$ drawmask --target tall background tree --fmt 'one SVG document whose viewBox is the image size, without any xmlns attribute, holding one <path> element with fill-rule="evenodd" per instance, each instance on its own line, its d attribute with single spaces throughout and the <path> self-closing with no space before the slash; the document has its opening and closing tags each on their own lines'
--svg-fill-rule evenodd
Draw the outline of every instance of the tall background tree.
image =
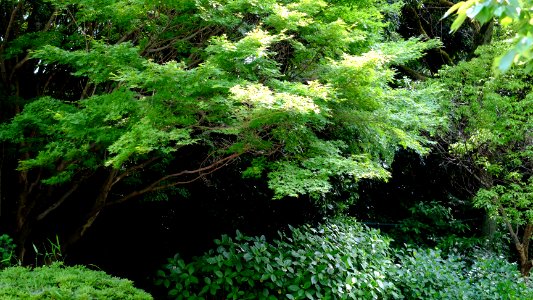
<svg viewBox="0 0 533 300">
<path fill-rule="evenodd" d="M 516 67 L 503 74 L 496 74 L 489 67 L 495 59 L 510 48 L 505 43 L 499 42 L 477 50 L 478 57 L 441 71 L 439 80 L 447 86 L 447 98 L 452 100 L 450 108 L 452 125 L 449 137 L 449 150 L 455 163 L 463 166 L 463 170 L 478 182 L 479 190 L 475 190 L 474 205 L 487 209 L 490 215 L 503 223 L 510 234 L 519 261 L 522 274 L 527 277 L 532 267 L 532 261 L 528 254 L 533 231 L 532 217 L 533 199 L 532 189 L 533 155 L 532 131 L 533 125 L 531 121 L 532 107 L 531 75 L 523 68 Z"/>
</svg>

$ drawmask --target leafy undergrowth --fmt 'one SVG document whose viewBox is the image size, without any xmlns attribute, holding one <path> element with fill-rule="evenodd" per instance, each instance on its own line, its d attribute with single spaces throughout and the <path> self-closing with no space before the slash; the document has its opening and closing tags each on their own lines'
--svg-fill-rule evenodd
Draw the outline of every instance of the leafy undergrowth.
<svg viewBox="0 0 533 300">
<path fill-rule="evenodd" d="M 443 255 L 439 249 L 420 249 L 398 250 L 390 247 L 388 238 L 379 234 L 377 230 L 370 229 L 349 218 L 340 218 L 316 227 L 306 226 L 294 228 L 287 234 L 281 234 L 277 240 L 268 241 L 263 237 L 248 237 L 238 233 L 234 240 L 227 235 L 215 241 L 217 247 L 187 263 L 177 255 L 160 271 L 157 283 L 166 287 L 171 298 L 184 299 L 477 299 L 533 299 L 533 288 L 522 280 L 515 264 L 489 253 L 464 255 Z"/>
<path fill-rule="evenodd" d="M 10 267 L 0 271 L 0 299 L 114 299 L 128 299 L 143 300 L 154 299 L 147 293 L 134 287 L 132 282 L 128 280 L 113 277 L 103 272 L 90 270 L 82 266 L 66 267 L 57 262 L 49 266 L 45 266 L 32 269 L 24 267 Z"/>
<path fill-rule="evenodd" d="M 470 299 L 475 300 L 510 299 L 524 300 L 533 299 L 533 286 L 527 284 L 521 277 L 516 264 L 509 263 L 506 259 L 487 253 L 477 252 L 468 257 L 453 254 L 445 255 L 438 249 L 410 249 L 399 251 L 398 256 L 399 263 L 392 279 L 397 287 L 402 291 L 402 296 L 406 299 Z"/>
<path fill-rule="evenodd" d="M 208 252 L 187 265 L 178 255 L 171 259 L 165 270 L 159 272 L 160 278 L 157 282 L 169 288 L 171 296 L 181 299 L 202 299 L 213 296 L 222 299 L 336 299 L 340 298 L 361 299 L 387 299 L 400 296 L 399 291 L 385 275 L 394 271 L 394 265 L 390 255 L 389 241 L 376 230 L 371 230 L 350 219 L 343 219 L 338 221 L 324 224 L 316 228 L 305 226 L 298 228 L 292 228 L 289 235 L 280 234 L 280 239 L 269 242 L 263 237 L 248 237 L 238 233 L 235 239 L 225 236 L 216 241 L 217 249 Z"/>
</svg>

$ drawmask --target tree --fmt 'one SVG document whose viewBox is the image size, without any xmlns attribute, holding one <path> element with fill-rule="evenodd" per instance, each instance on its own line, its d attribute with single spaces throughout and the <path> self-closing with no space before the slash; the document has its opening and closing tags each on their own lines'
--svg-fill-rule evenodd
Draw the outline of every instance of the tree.
<svg viewBox="0 0 533 300">
<path fill-rule="evenodd" d="M 19 193 L 14 215 L 17 240 L 21 255 L 35 225 L 52 216 L 66 202 L 88 191 L 93 193 L 78 205 L 85 210 L 75 229 L 63 240 L 64 247 L 73 244 L 86 233 L 103 209 L 135 198 L 173 189 L 204 177 L 233 162 L 252 161 L 242 176 L 267 179 L 276 199 L 309 195 L 317 199 L 328 193 L 333 179 L 356 181 L 363 178 L 385 179 L 388 175 L 386 168 L 398 147 L 407 147 L 424 154 L 428 136 L 442 120 L 436 114 L 439 89 L 434 86 L 419 90 L 414 83 L 396 88 L 391 87 L 394 75 L 391 67 L 420 57 L 425 50 L 440 45 L 435 41 L 412 40 L 389 42 L 382 39 L 383 22 L 380 11 L 390 7 L 383 1 L 366 1 L 354 4 L 350 1 L 167 1 L 71 1 L 43 1 L 31 4 L 20 1 L 11 2 L 12 23 L 22 28 L 27 14 L 40 9 L 49 19 L 48 31 L 25 32 L 12 39 L 5 35 L 2 45 L 13 60 L 27 63 L 30 71 L 49 81 L 20 112 L 16 109 L 14 118 L 0 127 L 0 137 L 18 156 Z M 68 88 L 54 92 L 58 72 L 68 75 Z M 35 45 L 35 37 L 46 36 L 50 30 L 58 37 Z"/>
<path fill-rule="evenodd" d="M 451 120 L 451 135 L 449 151 L 453 156 L 455 163 L 462 165 L 464 170 L 478 181 L 480 187 L 474 198 L 474 204 L 478 207 L 486 208 L 492 217 L 502 222 L 507 227 L 516 249 L 522 275 L 527 276 L 533 265 L 528 250 L 533 231 L 533 138 L 532 134 L 533 124 L 531 120 L 533 95 L 530 82 L 531 78 L 524 68 L 516 67 L 503 74 L 497 74 L 487 67 L 498 54 L 508 50 L 508 45 L 502 42 L 482 47 L 477 51 L 478 57 L 446 69 L 439 73 L 440 79 L 445 85 L 446 97 L 452 100 L 450 108 Z"/>
<path fill-rule="evenodd" d="M 526 72 L 530 72 L 533 67 L 533 21 L 533 2 L 530 0 L 507 0 L 503 1 L 483 0 L 470 0 L 459 2 L 452 6 L 443 17 L 446 17 L 455 12 L 457 16 L 451 27 L 451 31 L 457 31 L 467 17 L 473 20 L 477 20 L 482 24 L 490 22 L 494 17 L 502 25 L 514 31 L 515 35 L 511 40 L 513 46 L 507 50 L 505 54 L 496 58 L 494 64 L 501 71 L 507 71 L 513 64 L 520 65 L 526 65 Z"/>
<path fill-rule="evenodd" d="M 415 79 L 424 79 L 428 77 L 432 77 L 443 65 L 451 65 L 461 60 L 471 56 L 475 49 L 480 45 L 489 43 L 492 39 L 494 24 L 493 22 L 488 22 L 482 26 L 477 22 L 468 22 L 462 27 L 457 29 L 453 34 L 449 33 L 452 21 L 441 16 L 455 3 L 445 0 L 412 0 L 406 2 L 401 11 L 401 15 L 398 21 L 398 32 L 403 38 L 417 37 L 421 37 L 425 39 L 432 39 L 437 38 L 442 42 L 443 46 L 429 50 L 425 55 L 422 60 L 412 62 L 410 66 L 414 73 L 404 67 L 399 69 L 408 75 L 413 74 Z"/>
</svg>

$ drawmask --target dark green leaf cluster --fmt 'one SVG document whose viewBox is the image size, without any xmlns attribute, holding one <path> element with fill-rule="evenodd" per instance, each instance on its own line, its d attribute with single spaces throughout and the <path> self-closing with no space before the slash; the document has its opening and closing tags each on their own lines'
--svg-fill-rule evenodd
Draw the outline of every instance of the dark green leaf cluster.
<svg viewBox="0 0 533 300">
<path fill-rule="evenodd" d="M 406 299 L 500 299 L 531 299 L 533 295 L 533 289 L 520 275 L 515 264 L 511 264 L 503 258 L 485 254 L 477 253 L 471 254 L 471 258 L 453 255 L 444 256 L 440 250 L 428 249 L 411 250 L 400 251 L 398 255 L 400 267 L 394 276 L 396 285 Z"/>
<path fill-rule="evenodd" d="M 477 175 L 482 187 L 475 200 L 477 206 L 486 208 L 493 216 L 502 215 L 501 209 L 505 209 L 506 220 L 514 224 L 522 224 L 533 221 L 532 204 L 533 146 L 532 139 L 533 93 L 531 87 L 531 76 L 521 68 L 516 67 L 503 74 L 495 74 L 488 66 L 496 55 L 509 47 L 505 44 L 497 43 L 477 50 L 478 57 L 441 71 L 439 81 L 447 87 L 446 97 L 452 100 L 451 113 L 451 131 L 455 133 L 455 139 L 451 141 L 450 153 L 470 163 L 470 168 L 480 170 Z"/>
<path fill-rule="evenodd" d="M 0 234 L 0 269 L 11 266 L 14 262 L 15 258 L 15 251 L 16 245 L 15 245 L 13 240 L 10 236 L 6 234 L 2 234 L 1 236 Z"/>
<path fill-rule="evenodd" d="M 96 299 L 128 299 L 132 300 L 153 299 L 150 295 L 143 291 L 135 288 L 131 281 L 113 277 L 103 272 L 90 270 L 84 267 L 79 266 L 71 267 L 65 267 L 60 264 L 56 263 L 51 265 L 32 269 L 18 266 L 4 269 L 0 273 L 0 298 L 5 299 Z"/>
<path fill-rule="evenodd" d="M 177 254 L 159 273 L 156 283 L 167 288 L 172 299 L 207 299 L 211 297 L 229 299 L 484 299 L 532 299 L 533 287 L 521 277 L 515 264 L 510 263 L 504 258 L 491 253 L 478 250 L 464 254 L 451 251 L 447 254 L 438 249 L 406 249 L 394 250 L 389 247 L 389 239 L 349 218 L 338 218 L 316 227 L 306 225 L 298 228 L 290 228 L 289 234 L 280 234 L 280 238 L 268 242 L 264 237 L 249 237 L 238 232 L 234 240 L 226 235 L 215 241 L 217 247 L 187 263 Z"/>
<path fill-rule="evenodd" d="M 465 237 L 467 232 L 471 231 L 468 225 L 461 221 L 456 219 L 452 212 L 451 207 L 442 204 L 436 201 L 419 202 L 410 208 L 410 216 L 400 222 L 399 226 L 393 233 L 394 239 L 404 244 L 420 247 L 438 247 L 444 250 L 457 248 L 470 249 L 475 245 L 480 244 L 481 239 L 473 237 Z"/>
<path fill-rule="evenodd" d="M 211 295 L 228 299 L 376 299 L 399 298 L 398 290 L 390 280 L 389 274 L 393 272 L 394 266 L 390 257 L 389 241 L 375 230 L 371 230 L 357 223 L 352 219 L 343 218 L 332 221 L 316 227 L 305 226 L 298 228 L 292 228 L 288 234 L 280 234 L 280 238 L 269 242 L 263 237 L 248 237 L 237 232 L 237 236 L 233 239 L 225 235 L 220 240 L 216 240 L 217 248 L 187 264 L 177 254 L 159 274 L 158 284 L 162 284 L 170 290 L 169 294 L 178 299 L 203 299 Z"/>
</svg>

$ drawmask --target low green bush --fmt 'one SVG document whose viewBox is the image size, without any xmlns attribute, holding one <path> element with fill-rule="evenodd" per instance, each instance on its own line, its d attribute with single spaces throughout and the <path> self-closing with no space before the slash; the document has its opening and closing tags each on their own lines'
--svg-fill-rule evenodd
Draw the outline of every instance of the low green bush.
<svg viewBox="0 0 533 300">
<path fill-rule="evenodd" d="M 533 287 L 529 286 L 520 276 L 516 264 L 510 263 L 503 258 L 488 254 L 476 253 L 471 257 L 458 256 L 454 255 L 443 256 L 441 250 L 429 249 L 411 250 L 400 251 L 398 268 L 393 276 L 397 287 L 401 290 L 401 294 L 407 299 L 462 299 L 483 300 L 506 299 L 521 299 L 526 300 L 533 299 Z"/>
<path fill-rule="evenodd" d="M 0 269 L 11 266 L 14 263 L 15 259 L 15 246 L 14 242 L 12 238 L 6 234 L 2 234 L 1 236 L 0 234 Z"/>
<path fill-rule="evenodd" d="M 306 226 L 291 228 L 290 232 L 270 242 L 263 237 L 248 237 L 237 232 L 237 236 L 233 239 L 226 235 L 215 241 L 217 247 L 187 263 L 176 254 L 160 272 L 157 283 L 166 287 L 171 298 L 182 299 L 451 299 L 486 300 L 501 299 L 526 300 L 533 299 L 533 288 L 521 278 L 516 265 L 489 252 L 472 252 L 467 256 L 459 252 L 447 251 L 447 255 L 439 249 L 403 249 L 394 251 L 390 248 L 388 238 L 380 235 L 378 231 L 370 229 L 348 218 L 340 218 L 316 227 Z"/>
<path fill-rule="evenodd" d="M 14 267 L 10 267 L 0 271 L 0 299 L 6 300 L 15 299 L 115 299 L 137 299 L 135 300 L 153 299 L 150 295 L 143 291 L 134 287 L 131 281 L 113 277 L 101 271 L 93 271 L 81 266 L 65 267 L 59 263 L 55 263 L 49 266 L 45 266 L 32 269 L 18 266 Z"/>
<path fill-rule="evenodd" d="M 454 204 L 461 201 L 451 197 L 449 202 L 445 205 L 436 201 L 422 201 L 415 204 L 409 209 L 410 216 L 400 221 L 399 225 L 388 233 L 398 243 L 392 243 L 400 247 L 405 244 L 411 245 L 414 247 L 426 247 L 430 248 L 437 247 L 445 252 L 460 250 L 468 253 L 474 247 L 483 244 L 483 239 L 472 235 L 474 231 L 470 229 L 467 223 L 457 219 L 453 212 L 459 204 Z"/>
<path fill-rule="evenodd" d="M 392 282 L 385 276 L 393 271 L 394 265 L 390 257 L 389 240 L 380 235 L 378 231 L 369 229 L 351 219 L 343 218 L 326 223 L 315 228 L 308 226 L 292 228 L 288 234 L 280 234 L 280 238 L 269 242 L 263 237 L 247 237 L 238 232 L 235 240 L 225 235 L 216 242 L 217 248 L 186 264 L 178 255 L 169 261 L 164 270 L 159 271 L 160 278 L 157 283 L 162 284 L 170 289 L 169 295 L 178 299 L 201 299 L 212 297 L 219 299 L 386 299 L 401 297 Z"/>
</svg>

